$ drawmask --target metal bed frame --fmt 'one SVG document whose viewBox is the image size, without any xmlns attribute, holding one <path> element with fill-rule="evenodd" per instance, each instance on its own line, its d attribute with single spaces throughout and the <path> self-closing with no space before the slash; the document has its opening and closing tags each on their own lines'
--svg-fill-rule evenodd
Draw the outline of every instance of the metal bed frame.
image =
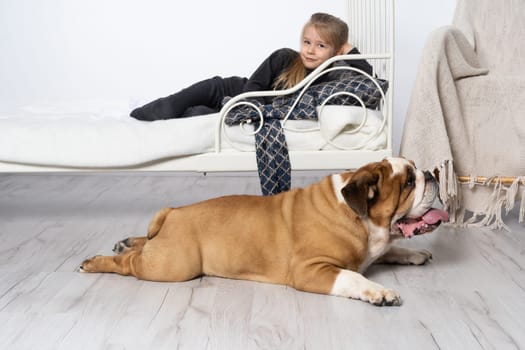
<svg viewBox="0 0 525 350">
<path fill-rule="evenodd" d="M 381 160 L 392 155 L 392 123 L 394 76 L 394 9 L 393 0 L 348 0 L 347 15 L 350 32 L 350 42 L 361 50 L 362 54 L 337 56 L 330 59 L 315 70 L 299 84 L 291 89 L 275 91 L 249 92 L 232 98 L 223 108 L 220 113 L 220 119 L 215 132 L 215 148 L 213 152 L 158 160 L 136 166 L 116 168 L 83 168 L 44 166 L 28 164 L 0 162 L 0 172 L 19 172 L 104 171 L 191 171 L 198 172 L 257 171 L 255 150 L 239 149 L 235 151 L 221 149 L 221 139 L 228 141 L 227 128 L 223 119 L 234 106 L 250 104 L 246 99 L 252 97 L 275 96 L 283 96 L 300 91 L 298 99 L 319 76 L 327 72 L 326 68 L 337 60 L 366 59 L 374 66 L 374 76 L 390 81 L 387 93 L 383 93 L 376 81 L 375 83 L 382 94 L 382 100 L 379 107 L 383 118 L 381 126 L 373 136 L 385 131 L 387 138 L 386 148 L 372 151 L 359 148 L 348 149 L 333 143 L 331 150 L 303 151 L 289 151 L 292 170 L 315 170 L 350 169 L 359 167 L 368 162 Z M 347 133 L 358 132 L 367 119 L 367 110 L 361 100 L 354 95 L 360 101 L 363 112 L 363 123 Z M 283 128 L 296 132 L 306 132 L 314 130 L 293 130 L 285 124 L 289 114 L 283 124 Z M 335 94 L 325 100 L 321 106 L 321 114 L 324 107 Z M 333 68 L 334 69 L 357 69 L 348 67 Z M 258 130 L 245 132 L 253 134 Z M 353 95 L 350 91 L 342 94 Z"/>
</svg>

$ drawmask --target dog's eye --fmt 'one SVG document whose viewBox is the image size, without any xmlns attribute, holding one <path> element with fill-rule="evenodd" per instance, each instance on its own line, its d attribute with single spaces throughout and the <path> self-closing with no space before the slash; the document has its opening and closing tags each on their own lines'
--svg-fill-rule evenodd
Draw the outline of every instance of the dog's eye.
<svg viewBox="0 0 525 350">
<path fill-rule="evenodd" d="M 413 173 L 411 172 L 410 172 L 407 177 L 407 179 L 405 184 L 405 188 L 411 188 L 415 186 L 415 177 Z"/>
</svg>

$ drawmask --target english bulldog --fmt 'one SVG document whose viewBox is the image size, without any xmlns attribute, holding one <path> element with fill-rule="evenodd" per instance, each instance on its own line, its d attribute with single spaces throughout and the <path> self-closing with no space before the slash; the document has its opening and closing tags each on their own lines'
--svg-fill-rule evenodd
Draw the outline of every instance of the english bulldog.
<svg viewBox="0 0 525 350">
<path fill-rule="evenodd" d="M 411 161 L 400 158 L 388 158 L 380 162 L 370 163 L 354 171 L 329 176 L 312 185 L 271 196 L 239 195 L 225 196 L 182 207 L 161 209 L 152 219 L 145 237 L 128 238 L 116 243 L 114 256 L 98 256 L 85 260 L 79 269 L 84 272 L 108 272 L 134 276 L 140 279 L 155 281 L 185 281 L 204 275 L 288 285 L 298 290 L 362 300 L 377 305 L 401 305 L 401 298 L 397 292 L 369 280 L 362 274 L 369 265 L 376 262 L 422 265 L 432 257 L 428 250 L 411 250 L 391 245 L 395 240 L 410 237 L 432 231 L 449 218 L 447 212 L 432 207 L 438 192 L 437 182 L 429 172 L 418 170 Z"/>
</svg>

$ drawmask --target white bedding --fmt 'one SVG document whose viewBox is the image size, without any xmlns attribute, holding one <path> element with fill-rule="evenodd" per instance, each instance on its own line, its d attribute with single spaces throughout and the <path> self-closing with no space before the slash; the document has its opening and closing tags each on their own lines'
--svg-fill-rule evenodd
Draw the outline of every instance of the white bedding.
<svg viewBox="0 0 525 350">
<path fill-rule="evenodd" d="M 49 105 L 27 106 L 9 114 L 0 115 L 0 161 L 51 166 L 90 167 L 122 167 L 136 165 L 160 159 L 214 151 L 216 126 L 219 121 L 219 114 L 180 119 L 165 120 L 152 122 L 142 122 L 129 117 L 130 106 L 128 101 L 83 101 Z M 288 121 L 285 126 L 296 128 L 313 128 L 320 125 L 321 131 L 302 133 L 285 131 L 289 150 L 308 150 L 335 149 L 325 140 L 333 138 L 350 125 L 359 125 L 363 117 L 362 107 L 340 106 L 327 106 L 320 118 L 320 124 L 316 121 Z M 381 124 L 382 119 L 380 112 L 368 110 L 366 125 L 357 133 L 337 136 L 335 142 L 346 147 L 360 146 L 373 135 Z M 227 132 L 233 144 L 246 149 L 253 148 L 255 138 L 244 133 L 239 126 L 227 127 Z M 383 132 L 362 148 L 368 150 L 377 150 L 385 147 L 387 133 Z M 222 137 L 221 147 L 223 152 L 229 152 L 235 149 Z"/>
</svg>

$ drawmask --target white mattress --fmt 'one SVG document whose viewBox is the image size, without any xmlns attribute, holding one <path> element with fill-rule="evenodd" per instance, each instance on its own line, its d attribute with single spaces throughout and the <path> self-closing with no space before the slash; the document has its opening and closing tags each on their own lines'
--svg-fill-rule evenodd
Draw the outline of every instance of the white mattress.
<svg viewBox="0 0 525 350">
<path fill-rule="evenodd" d="M 129 117 L 130 106 L 128 101 L 76 101 L 49 105 L 37 105 L 21 108 L 9 114 L 0 115 L 0 161 L 53 166 L 96 167 L 115 167 L 130 166 L 160 159 L 214 151 L 215 141 L 215 133 L 220 115 L 214 114 L 189 118 L 147 122 L 139 121 Z M 312 132 L 300 132 L 284 131 L 289 150 L 311 150 L 334 149 L 327 141 L 333 139 L 339 145 L 350 147 L 360 146 L 372 137 L 374 139 L 362 149 L 373 150 L 385 148 L 386 134 L 384 130 L 377 137 L 373 137 L 382 122 L 380 113 L 368 110 L 366 124 L 357 134 L 341 134 L 341 130 L 346 130 L 360 124 L 363 118 L 363 111 L 361 107 L 341 106 L 327 106 L 319 121 L 288 121 L 285 127 L 302 128 L 314 128 L 320 125 L 320 130 Z M 224 152 L 234 151 L 236 147 L 254 150 L 254 137 L 245 133 L 239 126 L 226 128 L 232 145 L 222 137 L 221 147 Z"/>
</svg>

